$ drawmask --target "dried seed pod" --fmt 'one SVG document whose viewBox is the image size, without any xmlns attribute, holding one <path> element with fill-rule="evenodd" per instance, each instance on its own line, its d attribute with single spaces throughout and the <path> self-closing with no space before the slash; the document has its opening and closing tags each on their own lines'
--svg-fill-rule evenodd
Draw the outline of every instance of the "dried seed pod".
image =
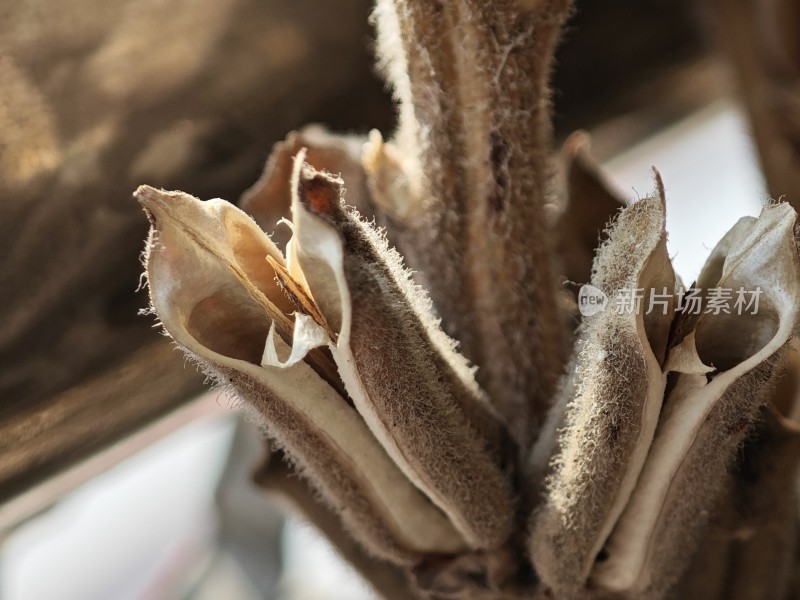
<svg viewBox="0 0 800 600">
<path fill-rule="evenodd" d="M 289 353 L 293 332 L 292 318 L 286 314 L 294 308 L 275 282 L 275 272 L 266 257 L 283 266 L 283 258 L 268 238 L 247 215 L 224 201 L 201 202 L 181 192 L 165 193 L 143 186 L 136 192 L 153 224 L 145 258 L 152 305 L 169 335 L 208 373 L 234 392 L 337 513 L 350 533 L 373 554 L 405 565 L 417 562 L 424 553 L 457 552 L 467 545 L 448 520 L 400 471 L 369 431 L 360 417 L 327 379 L 330 371 L 320 366 L 325 356 L 278 366 L 269 365 L 269 349 L 284 360 Z M 298 319 L 293 335 L 309 321 Z M 265 353 L 265 343 L 271 331 L 270 342 Z"/>
<path fill-rule="evenodd" d="M 732 540 L 726 580 L 727 592 L 724 598 L 731 600 L 759 600 L 763 598 L 790 598 L 787 593 L 795 570 L 794 558 L 798 548 L 798 534 L 797 513 L 798 499 L 797 478 L 800 471 L 800 389 L 800 355 L 794 347 L 789 353 L 787 371 L 769 402 L 768 406 L 763 408 L 755 431 L 750 435 L 746 445 L 739 454 L 732 478 L 731 502 L 738 518 L 737 528 L 730 536 Z"/>
<path fill-rule="evenodd" d="M 550 181 L 549 154 L 550 134 L 548 80 L 553 50 L 571 6 L 568 0 L 530 2 L 459 0 L 453 2 L 381 0 L 375 10 L 380 58 L 400 104 L 400 127 L 393 144 L 382 153 L 368 155 L 366 170 L 380 181 L 371 185 L 377 205 L 395 208 L 394 217 L 403 224 L 393 233 L 411 266 L 425 273 L 435 305 L 448 332 L 461 341 L 463 353 L 481 367 L 478 378 L 523 444 L 534 438 L 549 405 L 566 360 L 566 337 L 557 305 L 549 239 L 543 209 Z M 381 190 L 396 190 L 382 197 Z M 409 195 L 404 201 L 397 189 Z"/>
<path fill-rule="evenodd" d="M 693 555 L 687 572 L 670 595 L 675 598 L 694 597 L 712 600 L 760 600 L 764 598 L 794 598 L 789 589 L 796 572 L 795 555 L 799 548 L 797 520 L 798 492 L 796 484 L 800 463 L 800 357 L 794 340 L 785 360 L 779 367 L 781 374 L 766 406 L 762 407 L 754 430 L 747 437 L 736 457 L 734 466 L 716 506 L 710 512 L 709 531 L 703 533 L 702 543 Z"/>
<path fill-rule="evenodd" d="M 297 159 L 294 180 L 296 194 L 293 204 L 294 235 L 289 244 L 289 272 L 305 285 L 338 337 L 330 348 L 349 395 L 369 427 L 398 466 L 447 515 L 473 548 L 493 548 L 503 543 L 511 532 L 515 508 L 508 473 L 503 471 L 504 429 L 475 383 L 472 371 L 430 315 L 430 306 L 424 293 L 413 285 L 396 252 L 389 249 L 378 231 L 341 205 L 341 182 L 304 164 L 302 153 Z"/>
<path fill-rule="evenodd" d="M 713 507 L 739 444 L 752 428 L 760 409 L 769 398 L 771 384 L 777 379 L 776 368 L 797 324 L 800 292 L 800 262 L 794 233 L 797 215 L 787 203 L 766 207 L 757 221 L 743 221 L 737 226 L 736 241 L 729 236 L 724 242 L 730 249 L 722 263 L 717 289 L 761 291 L 757 312 L 738 314 L 705 310 L 692 333 L 670 351 L 665 370 L 675 372 L 675 383 L 666 400 L 656 436 L 635 489 L 606 546 L 607 560 L 597 564 L 591 579 L 592 585 L 605 590 L 632 592 L 655 598 L 661 598 L 685 569 L 709 510 Z M 710 281 L 719 269 L 719 253 L 715 253 L 700 281 Z"/>
<path fill-rule="evenodd" d="M 735 459 L 735 463 L 717 503 L 711 512 L 708 531 L 703 533 L 701 544 L 693 555 L 687 571 L 670 595 L 675 598 L 695 597 L 710 600 L 760 600 L 764 598 L 794 598 L 789 589 L 796 570 L 795 557 L 798 548 L 797 506 L 798 502 L 797 476 L 800 468 L 800 354 L 794 344 L 780 368 L 781 376 L 766 406 L 762 407 L 754 431 L 750 433 Z"/>
<path fill-rule="evenodd" d="M 680 579 L 667 595 L 667 598 L 681 599 L 686 598 L 696 598 L 704 600 L 727 600 L 729 592 L 730 566 L 732 559 L 735 536 L 739 534 L 738 526 L 740 522 L 730 499 L 733 492 L 731 481 L 721 494 L 720 502 L 710 511 L 713 516 L 711 524 L 698 539 L 697 547 L 692 551 L 692 557 L 687 571 L 681 575 Z"/>
<path fill-rule="evenodd" d="M 559 446 L 548 481 L 545 503 L 534 517 L 530 548 L 537 571 L 544 582 L 557 593 L 575 593 L 583 587 L 597 556 L 633 491 L 655 431 L 666 382 L 662 368 L 673 310 L 676 279 L 667 253 L 663 188 L 659 182 L 659 194 L 625 208 L 608 232 L 608 240 L 600 247 L 594 266 L 592 285 L 613 300 L 601 312 L 584 318 L 581 327 L 573 382 L 565 388 L 575 391 L 566 408 L 565 426 L 560 435 Z M 664 304 L 649 311 L 647 304 L 653 291 Z M 634 290 L 643 290 L 642 306 L 636 306 Z"/>
</svg>

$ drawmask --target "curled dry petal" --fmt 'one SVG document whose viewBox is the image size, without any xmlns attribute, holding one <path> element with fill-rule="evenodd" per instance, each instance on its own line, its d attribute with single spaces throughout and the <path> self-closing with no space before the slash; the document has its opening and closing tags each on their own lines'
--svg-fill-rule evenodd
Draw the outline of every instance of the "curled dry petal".
<svg viewBox="0 0 800 600">
<path fill-rule="evenodd" d="M 673 307 L 676 279 L 667 253 L 663 191 L 660 185 L 659 194 L 640 201 L 624 210 L 608 232 L 608 239 L 601 247 L 595 261 L 592 284 L 612 299 L 629 297 L 633 290 L 644 289 L 644 299 L 652 289 L 666 299 L 667 309 L 648 312 L 640 308 L 608 305 L 604 311 L 585 318 L 581 327 L 574 378 L 565 391 L 574 393 L 566 408 L 566 425 L 561 435 L 552 473 L 549 478 L 545 504 L 536 516 L 531 546 L 532 557 L 538 573 L 547 585 L 562 592 L 575 591 L 583 587 L 597 556 L 632 493 L 654 434 L 666 383 L 666 376 L 662 370 Z"/>
<path fill-rule="evenodd" d="M 294 236 L 289 245 L 289 272 L 304 283 L 338 338 L 330 347 L 349 396 L 377 439 L 407 477 L 450 517 L 456 528 L 473 548 L 491 548 L 502 544 L 510 535 L 515 508 L 508 472 L 504 472 L 504 428 L 475 383 L 470 369 L 432 318 L 426 296 L 412 284 L 396 252 L 390 250 L 379 233 L 341 205 L 341 182 L 304 164 L 299 155 L 294 174 L 295 197 L 293 205 Z"/>
<path fill-rule="evenodd" d="M 143 185 L 136 194 L 150 216 L 152 226 L 146 259 L 152 305 L 171 337 L 210 374 L 239 397 L 342 519 L 345 526 L 371 553 L 403 564 L 418 563 L 422 554 L 433 552 L 456 553 L 467 545 L 448 520 L 402 473 L 339 391 L 322 353 L 286 366 L 262 365 L 268 334 L 273 351 L 285 361 L 292 343 L 294 306 L 278 287 L 268 256 L 281 267 L 285 262 L 279 251 L 250 218 L 230 204 L 217 200 L 202 202 L 179 192 L 165 193 Z"/>
<path fill-rule="evenodd" d="M 795 236 L 797 214 L 787 203 L 764 208 L 758 220 L 743 221 L 737 226 L 736 239 L 722 240 L 730 249 L 721 265 L 716 252 L 699 281 L 712 281 L 719 272 L 716 288 L 761 292 L 758 310 L 741 314 L 704 311 L 692 334 L 670 352 L 695 355 L 695 363 L 714 368 L 713 374 L 698 372 L 706 369 L 691 368 L 675 372 L 675 384 L 666 400 L 656 436 L 636 488 L 607 545 L 608 560 L 598 563 L 591 580 L 595 586 L 614 591 L 648 592 L 658 598 L 685 568 L 699 532 L 717 497 L 738 445 L 752 428 L 761 406 L 767 401 L 776 368 L 797 324 L 800 289 L 800 267 Z M 689 361 L 673 366 L 671 355 L 666 368 L 679 368 Z"/>
<path fill-rule="evenodd" d="M 259 180 L 243 193 L 238 205 L 246 212 L 251 215 L 260 227 L 271 234 L 271 239 L 283 250 L 290 237 L 290 230 L 285 227 L 275 227 L 285 218 L 289 218 L 292 194 L 291 187 L 291 176 L 295 155 L 303 148 L 306 152 L 306 161 L 316 168 L 340 175 L 347 184 L 347 201 L 365 215 L 371 214 L 370 200 L 364 171 L 361 165 L 361 149 L 365 140 L 359 136 L 338 135 L 330 132 L 320 125 L 311 124 L 288 134 L 285 140 L 274 145 Z"/>
</svg>

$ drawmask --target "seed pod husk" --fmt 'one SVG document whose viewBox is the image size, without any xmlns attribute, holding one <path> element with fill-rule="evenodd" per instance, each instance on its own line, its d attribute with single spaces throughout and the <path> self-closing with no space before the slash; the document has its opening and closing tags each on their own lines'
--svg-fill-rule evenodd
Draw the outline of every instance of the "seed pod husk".
<svg viewBox="0 0 800 600">
<path fill-rule="evenodd" d="M 716 287 L 723 289 L 762 290 L 757 313 L 702 312 L 695 329 L 671 350 L 665 369 L 675 373 L 675 383 L 665 402 L 656 435 L 635 490 L 606 545 L 608 559 L 597 565 L 591 579 L 594 586 L 612 591 L 625 591 L 655 598 L 661 597 L 686 567 L 708 515 L 723 488 L 736 451 L 757 420 L 760 408 L 766 405 L 797 323 L 800 292 L 800 267 L 795 236 L 796 214 L 787 203 L 765 207 L 758 219 L 740 222 L 734 235 L 722 241 L 730 250 L 720 266 L 720 252 L 712 253 L 712 259 L 698 281 L 712 281 L 716 273 L 720 274 Z"/>
<path fill-rule="evenodd" d="M 326 502 L 334 508 L 351 534 L 373 554 L 403 564 L 414 564 L 427 552 L 457 552 L 467 545 L 446 517 L 410 482 L 373 437 L 363 421 L 325 376 L 329 371 L 303 360 L 283 367 L 266 362 L 265 344 L 269 335 L 273 350 L 284 360 L 289 354 L 293 334 L 291 313 L 293 306 L 275 282 L 275 272 L 265 257 L 284 265 L 282 255 L 250 218 L 230 204 L 217 200 L 202 202 L 179 192 L 165 193 L 144 186 L 136 192 L 153 225 L 145 257 L 152 305 L 166 331 L 204 370 L 238 398 L 251 415 L 280 446 Z"/>
<path fill-rule="evenodd" d="M 663 188 L 659 183 L 658 195 L 640 201 L 624 209 L 609 230 L 607 241 L 599 248 L 591 284 L 610 299 L 604 310 L 584 318 L 581 327 L 573 381 L 564 389 L 575 393 L 566 403 L 565 423 L 547 484 L 544 506 L 535 514 L 530 548 L 534 564 L 543 582 L 557 593 L 574 594 L 584 587 L 596 558 L 633 492 L 655 431 L 666 383 L 662 369 L 674 306 L 676 279 L 667 253 Z M 627 298 L 637 289 L 643 290 L 643 301 L 640 307 L 614 304 Z M 665 304 L 647 312 L 651 290 L 664 299 Z"/>
<path fill-rule="evenodd" d="M 493 548 L 503 543 L 510 536 L 514 515 L 514 500 L 503 452 L 504 428 L 473 379 L 473 372 L 431 316 L 428 298 L 412 282 L 397 253 L 389 249 L 378 232 L 341 204 L 341 182 L 304 164 L 300 154 L 294 176 L 296 194 L 293 204 L 294 235 L 289 245 L 289 271 L 304 283 L 337 336 L 330 348 L 350 398 L 377 439 L 408 478 L 446 513 L 458 530 L 473 548 Z"/>
</svg>

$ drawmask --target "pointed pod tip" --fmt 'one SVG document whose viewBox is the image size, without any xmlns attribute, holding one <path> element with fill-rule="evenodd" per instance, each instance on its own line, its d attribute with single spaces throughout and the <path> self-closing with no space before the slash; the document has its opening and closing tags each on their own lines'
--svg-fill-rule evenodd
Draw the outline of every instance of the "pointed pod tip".
<svg viewBox="0 0 800 600">
<path fill-rule="evenodd" d="M 651 166 L 654 177 L 656 188 L 656 192 L 655 196 L 659 203 L 661 208 L 662 218 L 662 230 L 665 235 L 666 233 L 666 192 L 665 187 L 661 173 L 655 166 Z"/>
<path fill-rule="evenodd" d="M 158 219 L 165 218 L 180 222 L 190 221 L 198 218 L 211 207 L 223 202 L 218 200 L 203 202 L 192 196 L 180 191 L 169 191 L 152 187 L 148 185 L 140 185 L 134 193 L 134 198 L 141 204 L 153 226 Z"/>
<path fill-rule="evenodd" d="M 174 203 L 175 199 L 183 195 L 181 192 L 171 192 L 161 189 L 157 189 L 148 185 L 140 185 L 134 193 L 134 197 L 147 211 L 157 211 L 165 207 L 170 203 Z"/>
<path fill-rule="evenodd" d="M 659 170 L 653 165 L 651 168 L 653 172 L 656 185 L 656 188 L 662 202 L 664 202 L 666 198 L 665 189 L 662 176 Z"/>
<path fill-rule="evenodd" d="M 576 130 L 568 136 L 562 147 L 566 156 L 573 160 L 574 160 L 581 156 L 588 156 L 591 148 L 591 137 L 589 133 L 584 130 Z"/>
<path fill-rule="evenodd" d="M 157 228 L 157 216 L 161 192 L 148 185 L 140 185 L 132 195 L 141 205 L 152 228 Z"/>
<path fill-rule="evenodd" d="M 319 216 L 332 216 L 340 206 L 343 186 L 343 180 L 326 172 L 317 170 L 304 161 L 306 155 L 305 148 L 302 148 L 295 157 L 294 171 L 292 176 L 295 200 L 312 213 Z"/>
<path fill-rule="evenodd" d="M 314 213 L 320 215 L 331 215 L 339 203 L 339 190 L 327 180 L 323 177 L 314 177 L 301 182 L 301 199 L 308 209 Z"/>
<path fill-rule="evenodd" d="M 141 204 L 146 207 L 154 201 L 160 194 L 160 192 L 151 186 L 147 185 L 140 185 L 133 194 L 133 197 Z"/>
<path fill-rule="evenodd" d="M 379 159 L 385 150 L 385 146 L 383 138 L 379 130 L 373 128 L 369 133 L 367 141 L 362 145 L 362 154 L 361 159 L 362 165 L 368 173 L 375 173 Z"/>
<path fill-rule="evenodd" d="M 368 141 L 373 144 L 382 145 L 383 143 L 383 137 L 381 133 L 376 127 L 370 130 L 368 137 Z"/>
</svg>

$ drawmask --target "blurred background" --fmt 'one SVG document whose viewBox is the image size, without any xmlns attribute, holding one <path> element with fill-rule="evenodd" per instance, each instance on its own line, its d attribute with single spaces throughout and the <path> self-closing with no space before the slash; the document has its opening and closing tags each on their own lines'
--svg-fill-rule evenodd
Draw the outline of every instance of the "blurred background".
<svg viewBox="0 0 800 600">
<path fill-rule="evenodd" d="M 373 126 L 390 135 L 395 118 L 390 99 L 374 70 L 368 0 L 275 0 L 0 0 L 0 409 L 0 594 L 4 600 L 230 598 L 369 598 L 371 593 L 312 529 L 250 483 L 252 471 L 265 454 L 264 443 L 240 417 L 231 399 L 204 388 L 201 377 L 154 327 L 154 317 L 138 314 L 147 304 L 146 292 L 138 290 L 147 221 L 130 194 L 140 183 L 235 201 L 259 176 L 272 145 L 308 122 L 320 123 L 335 131 L 365 134 Z M 738 92 L 743 70 L 720 31 L 719 0 L 706 2 L 675 0 L 580 0 L 559 52 L 554 81 L 554 117 L 558 143 L 577 128 L 591 132 L 594 151 L 624 196 L 632 200 L 653 190 L 651 165 L 661 170 L 667 189 L 670 251 L 685 282 L 693 281 L 710 248 L 741 215 L 756 213 L 775 188 L 762 177 L 748 119 L 758 105 Z"/>
</svg>

